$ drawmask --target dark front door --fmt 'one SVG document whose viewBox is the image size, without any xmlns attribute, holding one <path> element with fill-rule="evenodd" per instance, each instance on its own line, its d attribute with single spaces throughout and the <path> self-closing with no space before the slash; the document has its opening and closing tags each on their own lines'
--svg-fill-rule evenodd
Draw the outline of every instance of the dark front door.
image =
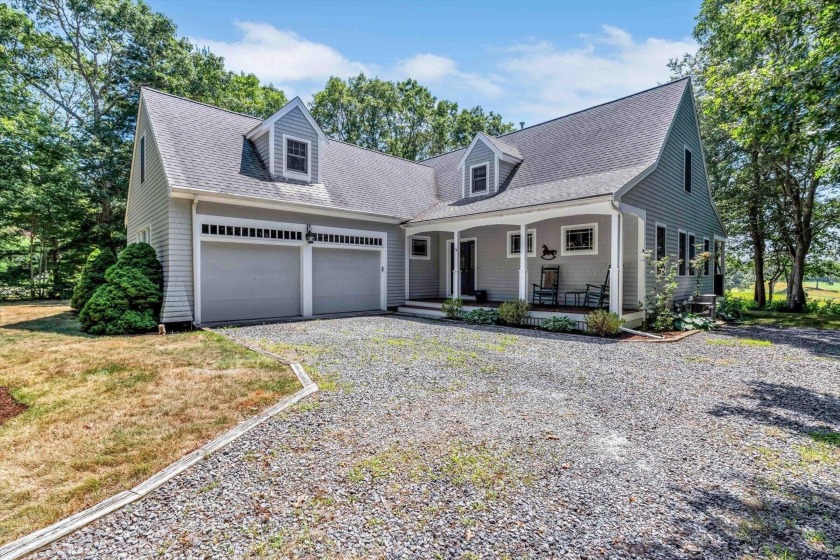
<svg viewBox="0 0 840 560">
<path fill-rule="evenodd" d="M 724 245 L 722 241 L 715 241 L 714 264 L 714 293 L 719 296 L 724 296 L 725 292 L 724 275 L 723 269 L 724 263 Z"/>
<path fill-rule="evenodd" d="M 461 275 L 461 295 L 474 296 L 475 290 L 475 241 L 462 241 L 460 244 L 460 260 L 459 260 Z M 454 263 L 454 250 L 450 255 L 450 275 L 452 275 L 455 268 Z M 450 285 L 454 292 L 454 284 L 452 276 L 450 276 Z"/>
</svg>

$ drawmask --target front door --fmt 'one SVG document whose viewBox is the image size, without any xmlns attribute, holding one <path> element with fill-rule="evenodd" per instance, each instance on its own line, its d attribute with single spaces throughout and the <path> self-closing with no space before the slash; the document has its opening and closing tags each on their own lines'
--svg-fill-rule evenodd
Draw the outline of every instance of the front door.
<svg viewBox="0 0 840 560">
<path fill-rule="evenodd" d="M 724 296 L 725 291 L 724 278 L 724 243 L 721 241 L 715 241 L 714 264 L 714 275 L 713 280 L 714 284 L 713 289 L 715 294 L 719 296 Z"/>
<path fill-rule="evenodd" d="M 460 266 L 461 282 L 461 295 L 474 296 L 475 290 L 475 280 L 476 276 L 475 263 L 476 259 L 475 250 L 475 240 L 461 241 L 460 246 L 460 258 L 459 262 Z M 454 251 L 450 251 L 450 261 L 449 265 L 450 281 L 450 291 L 454 290 L 453 274 L 454 268 Z"/>
</svg>

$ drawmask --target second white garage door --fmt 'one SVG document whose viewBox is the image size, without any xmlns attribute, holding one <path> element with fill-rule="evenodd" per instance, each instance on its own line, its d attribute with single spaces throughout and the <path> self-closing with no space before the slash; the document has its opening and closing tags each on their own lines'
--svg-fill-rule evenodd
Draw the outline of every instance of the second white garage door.
<svg viewBox="0 0 840 560">
<path fill-rule="evenodd" d="M 380 286 L 381 272 L 380 251 L 343 249 L 328 249 L 315 247 L 313 251 L 313 314 L 322 314 L 377 310 L 381 309 Z"/>
<path fill-rule="evenodd" d="M 203 323 L 254 320 L 300 315 L 301 311 L 300 280 L 300 249 L 296 247 L 254 244 L 211 242 L 204 241 L 201 250 L 201 299 Z"/>
</svg>

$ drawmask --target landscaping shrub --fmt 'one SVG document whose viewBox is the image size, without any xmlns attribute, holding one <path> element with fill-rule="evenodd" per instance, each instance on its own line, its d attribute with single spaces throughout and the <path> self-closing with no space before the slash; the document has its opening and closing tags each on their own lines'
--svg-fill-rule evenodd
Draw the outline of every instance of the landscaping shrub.
<svg viewBox="0 0 840 560">
<path fill-rule="evenodd" d="M 461 318 L 463 307 L 463 301 L 459 298 L 452 298 L 446 300 L 442 305 L 442 311 L 445 313 L 447 317 L 455 319 Z"/>
<path fill-rule="evenodd" d="M 618 315 L 603 309 L 598 309 L 586 315 L 587 332 L 601 336 L 609 335 L 612 336 L 620 333 L 620 329 L 624 322 Z"/>
<path fill-rule="evenodd" d="M 79 316 L 82 330 L 94 334 L 106 334 L 110 335 L 145 332 L 152 330 L 156 327 L 161 300 L 162 268 L 151 245 L 138 243 L 129 246 L 119 254 L 116 264 L 108 268 L 104 275 L 106 283 L 96 290 L 82 309 Z"/>
<path fill-rule="evenodd" d="M 516 300 L 505 302 L 500 305 L 498 312 L 501 320 L 510 325 L 518 325 L 523 323 L 530 313 L 530 307 L 527 301 L 520 299 Z"/>
<path fill-rule="evenodd" d="M 820 315 L 833 316 L 840 316 L 840 301 L 825 299 L 823 305 L 818 307 L 816 312 Z"/>
<path fill-rule="evenodd" d="M 540 325 L 542 329 L 552 332 L 570 332 L 576 329 L 577 325 L 576 322 L 565 316 L 553 316 L 542 321 Z"/>
<path fill-rule="evenodd" d="M 105 284 L 105 271 L 117 261 L 110 250 L 105 250 L 95 249 L 88 257 L 78 282 L 74 287 L 70 304 L 73 309 L 79 311 L 83 308 L 98 287 Z"/>
<path fill-rule="evenodd" d="M 646 322 L 653 331 L 660 332 L 671 330 L 676 316 L 673 311 L 674 297 L 677 287 L 676 276 L 677 276 L 679 260 L 673 261 L 670 256 L 666 256 L 661 259 L 655 259 L 651 250 L 643 251 L 644 257 L 654 276 L 654 281 L 651 292 L 645 298 L 644 306 L 648 316 Z"/>
<path fill-rule="evenodd" d="M 500 318 L 498 310 L 493 309 L 474 309 L 463 315 L 464 321 L 469 324 L 494 325 L 498 323 Z"/>
<path fill-rule="evenodd" d="M 717 327 L 716 326 L 715 322 L 707 316 L 687 313 L 678 317 L 674 322 L 674 329 L 681 331 L 687 331 L 697 329 L 705 331 L 709 331 Z"/>
</svg>

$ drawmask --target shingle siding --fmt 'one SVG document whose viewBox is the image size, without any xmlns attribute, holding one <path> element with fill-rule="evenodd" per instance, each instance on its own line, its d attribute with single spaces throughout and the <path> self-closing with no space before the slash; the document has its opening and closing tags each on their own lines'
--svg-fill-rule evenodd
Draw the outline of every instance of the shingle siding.
<svg viewBox="0 0 840 560">
<path fill-rule="evenodd" d="M 678 255 L 678 228 L 695 235 L 699 244 L 707 236 L 713 244 L 714 235 L 724 236 L 724 232 L 710 201 L 709 187 L 703 164 L 700 139 L 697 133 L 693 99 L 687 90 L 680 104 L 670 133 L 666 141 L 658 166 L 654 171 L 621 197 L 621 202 L 646 210 L 646 246 L 652 249 L 655 245 L 655 230 L 657 222 L 667 225 L 667 253 L 676 259 Z M 685 192 L 683 182 L 684 150 L 686 146 L 693 152 L 692 181 L 692 190 L 690 194 Z M 677 277 L 678 288 L 675 298 L 682 299 L 691 295 L 695 285 L 695 278 L 690 276 Z M 713 291 L 713 279 L 711 275 L 701 279 L 701 291 L 708 292 Z M 654 279 L 652 271 L 648 271 L 646 277 L 648 291 L 653 285 Z"/>
<path fill-rule="evenodd" d="M 274 137 L 275 143 L 275 168 L 273 172 L 275 176 L 281 176 L 283 172 L 285 149 L 283 138 L 284 134 L 308 141 L 311 153 L 309 158 L 311 183 L 319 183 L 319 140 L 318 135 L 299 108 L 295 107 L 275 123 Z M 294 173 L 288 176 L 294 178 Z"/>
</svg>

